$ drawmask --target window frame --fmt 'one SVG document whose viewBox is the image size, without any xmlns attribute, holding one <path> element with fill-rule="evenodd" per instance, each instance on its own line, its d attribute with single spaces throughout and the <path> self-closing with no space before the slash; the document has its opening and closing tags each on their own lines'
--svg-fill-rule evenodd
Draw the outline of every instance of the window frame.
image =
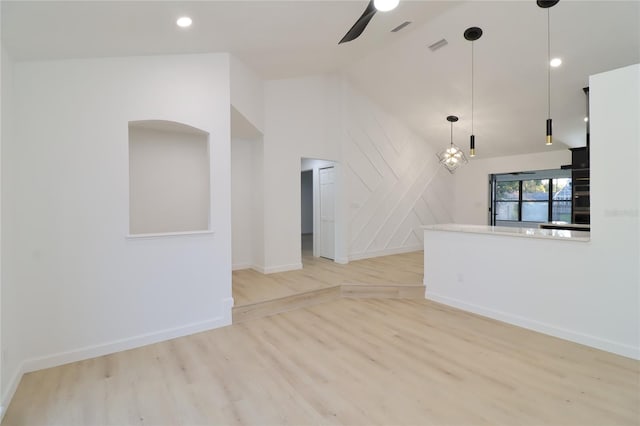
<svg viewBox="0 0 640 426">
<path fill-rule="evenodd" d="M 571 171 L 564 169 L 553 169 L 551 170 L 527 171 L 519 172 L 492 174 L 489 175 L 489 224 L 493 226 L 522 226 L 552 222 L 555 211 L 554 205 L 563 202 L 571 203 L 571 198 L 564 200 L 554 200 L 554 186 L 559 179 L 568 179 L 567 185 L 573 185 Z M 523 182 L 531 180 L 548 180 L 548 197 L 544 200 L 528 200 L 523 198 Z M 523 220 L 523 202 L 532 203 L 547 203 L 547 221 L 533 221 Z M 518 220 L 498 219 L 496 205 L 498 202 L 509 202 L 518 203 Z M 497 199 L 497 187 L 500 182 L 518 182 L 518 200 Z M 570 219 L 567 223 L 571 223 Z"/>
</svg>

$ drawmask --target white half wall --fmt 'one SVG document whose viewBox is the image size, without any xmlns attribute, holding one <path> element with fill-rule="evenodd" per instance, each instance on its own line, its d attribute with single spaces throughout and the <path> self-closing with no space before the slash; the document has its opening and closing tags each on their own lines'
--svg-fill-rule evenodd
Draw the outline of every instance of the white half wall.
<svg viewBox="0 0 640 426">
<path fill-rule="evenodd" d="M 12 288 L 11 301 L 17 308 L 14 326 L 19 328 L 19 346 L 9 347 L 13 367 L 22 364 L 24 371 L 60 364 L 229 324 L 231 320 L 230 122 L 229 57 L 225 54 L 211 54 L 15 63 L 14 127 L 11 140 L 3 141 L 2 229 L 12 230 L 3 234 L 3 259 L 2 282 Z M 128 121 L 163 120 L 180 122 L 210 133 L 211 206 L 210 233 L 153 238 L 128 238 Z"/>
<path fill-rule="evenodd" d="M 467 164 L 457 170 L 454 176 L 454 198 L 453 223 L 484 225 L 489 224 L 489 175 L 493 174 L 537 170 L 559 169 L 562 165 L 571 164 L 571 152 L 567 149 L 532 154 L 486 158 L 487 159 L 473 158 Z"/>
<path fill-rule="evenodd" d="M 591 238 L 589 242 L 556 241 L 435 231 L 425 231 L 425 280 L 427 297 L 460 308 L 640 360 L 640 174 L 638 167 L 640 156 L 640 65 L 635 65 L 590 77 L 590 109 L 591 131 L 590 160 L 591 182 Z"/>
</svg>

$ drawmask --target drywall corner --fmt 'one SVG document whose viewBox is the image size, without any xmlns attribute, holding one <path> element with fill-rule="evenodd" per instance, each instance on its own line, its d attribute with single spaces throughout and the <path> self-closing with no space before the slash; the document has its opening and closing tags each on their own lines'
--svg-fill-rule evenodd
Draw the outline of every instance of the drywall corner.
<svg viewBox="0 0 640 426">
<path fill-rule="evenodd" d="M 22 363 L 19 366 L 11 377 L 11 379 L 1 395 L 0 404 L 0 421 L 1 423 L 7 410 L 24 374 L 24 368 Z"/>
<path fill-rule="evenodd" d="M 241 114 L 261 133 L 264 131 L 264 87 L 262 79 L 250 68 L 235 56 L 230 55 L 230 83 L 231 105 Z"/>
</svg>

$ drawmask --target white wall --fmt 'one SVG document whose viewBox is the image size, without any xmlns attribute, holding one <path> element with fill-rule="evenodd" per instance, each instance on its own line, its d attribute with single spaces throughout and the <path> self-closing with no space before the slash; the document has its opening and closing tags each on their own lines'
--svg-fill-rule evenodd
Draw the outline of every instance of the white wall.
<svg viewBox="0 0 640 426">
<path fill-rule="evenodd" d="M 232 55 L 230 57 L 230 89 L 231 103 L 235 109 L 247 119 L 259 132 L 263 132 L 264 128 L 264 85 L 262 80 L 255 72 L 236 57 Z"/>
<path fill-rule="evenodd" d="M 265 271 L 270 272 L 300 268 L 300 191 L 299 166 L 300 158 L 320 158 L 336 162 L 336 261 L 345 263 L 349 260 L 421 249 L 422 236 L 418 226 L 424 224 L 450 222 L 452 218 L 451 192 L 453 181 L 448 173 L 438 166 L 433 147 L 359 93 L 343 77 L 336 75 L 323 75 L 265 82 L 265 134 L 264 145 Z"/>
<path fill-rule="evenodd" d="M 590 266 L 590 282 L 593 288 L 592 295 L 600 309 L 592 320 L 604 322 L 597 327 L 606 335 L 612 336 L 611 340 L 627 343 L 635 348 L 636 357 L 640 357 L 640 175 L 638 168 L 640 160 L 640 64 L 592 76 L 589 82 L 590 92 L 590 131 L 591 213 L 593 256 L 584 263 Z"/>
<path fill-rule="evenodd" d="M 232 218 L 233 252 L 232 257 L 233 269 L 253 268 L 259 271 L 264 271 L 264 200 L 264 182 L 263 163 L 264 159 L 263 136 L 265 122 L 264 82 L 254 71 L 236 57 L 230 56 L 231 79 L 230 83 L 231 99 L 232 147 Z"/>
<path fill-rule="evenodd" d="M 313 171 L 301 172 L 301 234 L 312 234 L 314 222 L 313 219 Z"/>
<path fill-rule="evenodd" d="M 23 309 L 18 303 L 17 296 L 19 289 L 19 284 L 13 281 L 5 279 L 7 259 L 6 253 L 8 248 L 5 243 L 6 233 L 4 232 L 6 220 L 4 211 L 7 207 L 4 201 L 4 197 L 0 197 L 0 204 L 2 208 L 0 212 L 1 221 L 0 226 L 2 243 L 0 250 L 1 254 L 0 271 L 0 372 L 0 406 L 3 410 L 0 416 L 3 415 L 16 388 L 20 373 L 21 356 L 23 343 L 20 338 L 22 333 L 19 317 L 20 313 Z M 1 91 L 0 95 L 1 105 L 1 142 L 0 167 L 1 175 L 0 182 L 3 195 L 9 182 L 5 165 L 5 151 L 12 138 L 13 118 L 13 63 L 6 50 L 2 47 L 1 58 Z"/>
<path fill-rule="evenodd" d="M 264 183 L 264 245 L 265 273 L 302 268 L 300 232 L 301 227 L 300 206 L 300 162 L 302 157 L 326 159 L 339 162 L 341 157 L 342 126 L 341 79 L 334 75 L 323 75 L 294 79 L 270 81 L 265 83 Z M 344 245 L 338 241 L 337 255 L 345 252 Z M 336 217 L 338 222 L 343 219 Z"/>
<path fill-rule="evenodd" d="M 252 235 L 251 245 L 252 257 L 252 268 L 263 272 L 265 268 L 265 248 L 264 231 L 265 227 L 264 208 L 264 144 L 263 139 L 256 141 L 252 141 L 251 152 L 251 174 L 250 179 L 252 183 L 251 200 L 251 210 L 252 208 L 250 228 Z"/>
<path fill-rule="evenodd" d="M 20 361 L 25 372 L 229 324 L 231 307 L 230 133 L 229 57 L 225 54 L 213 54 L 17 63 L 15 67 L 15 126 L 11 139 L 3 144 L 2 228 L 11 230 L 3 235 L 3 258 L 2 281 L 15 289 L 11 302 L 19 308 L 15 319 L 23 348 L 9 347 L 11 359 Z M 146 239 L 128 239 L 128 171 L 127 122 L 151 119 L 177 121 L 203 130 L 211 134 L 211 222 L 214 233 Z"/>
<path fill-rule="evenodd" d="M 2 175 L 1 160 L 2 142 L 4 138 L 5 129 L 3 125 L 3 118 L 2 114 L 5 109 L 2 104 L 8 101 L 5 95 L 6 90 L 5 85 L 7 83 L 5 73 L 5 68 L 7 65 L 5 57 L 8 57 L 2 43 L 1 36 L 2 32 L 1 27 L 2 18 L 0 9 L 0 189 L 2 185 Z M 1 277 L 2 261 L 2 252 L 0 243 L 0 423 L 5 413 L 5 403 L 9 403 L 5 399 L 5 371 L 5 358 L 3 350 L 3 333 L 4 325 L 3 316 L 4 312 L 2 300 L 2 281 Z M 1 196 L 0 199 L 0 241 L 2 240 L 1 213 Z"/>
<path fill-rule="evenodd" d="M 425 231 L 425 282 L 428 298 L 502 320 L 627 356 L 640 359 L 640 174 L 638 170 L 640 138 L 640 97 L 640 64 L 590 77 L 591 159 L 591 240 L 587 242 L 552 241 L 434 231 Z"/>
<path fill-rule="evenodd" d="M 419 137 L 394 117 L 386 113 L 352 87 L 347 87 L 346 92 L 347 121 L 344 148 L 348 200 L 349 258 L 356 259 L 422 249 L 423 234 L 420 225 L 452 222 L 453 208 L 451 193 L 453 181 L 450 174 L 439 165 L 432 142 Z"/>
<path fill-rule="evenodd" d="M 489 174 L 523 171 L 557 169 L 562 165 L 571 164 L 571 152 L 566 148 L 565 150 L 551 150 L 546 152 L 523 155 L 497 157 L 482 159 L 477 158 L 471 159 L 469 163 L 458 169 L 454 176 L 455 199 L 453 221 L 454 223 L 488 225 L 489 191 Z"/>
<path fill-rule="evenodd" d="M 254 266 L 253 246 L 254 238 L 253 223 L 255 219 L 253 216 L 255 211 L 254 204 L 254 191 L 261 189 L 255 187 L 255 180 L 254 176 L 255 170 L 253 163 L 254 151 L 258 149 L 261 142 L 257 141 L 238 139 L 232 139 L 231 146 L 231 189 L 232 211 L 232 259 L 233 269 L 245 269 Z"/>
<path fill-rule="evenodd" d="M 209 230 L 210 204 L 210 182 L 208 134 L 176 123 L 160 122 L 144 122 L 140 123 L 129 123 L 129 176 L 130 234 L 143 234 L 168 233 Z"/>
</svg>

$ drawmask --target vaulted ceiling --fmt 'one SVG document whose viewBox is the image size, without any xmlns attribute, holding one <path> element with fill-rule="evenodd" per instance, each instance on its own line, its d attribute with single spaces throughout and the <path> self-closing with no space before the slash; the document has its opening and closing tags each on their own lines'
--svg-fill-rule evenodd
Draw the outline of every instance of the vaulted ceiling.
<svg viewBox="0 0 640 426">
<path fill-rule="evenodd" d="M 544 146 L 544 126 L 547 116 L 546 11 L 537 7 L 534 0 L 452 2 L 402 0 L 395 11 L 376 14 L 360 39 L 338 46 L 338 41 L 361 14 L 368 1 L 158 1 L 2 1 L 2 42 L 15 60 L 34 60 L 185 53 L 232 52 L 267 80 L 337 71 L 345 73 L 360 90 L 434 144 L 447 144 L 450 133 L 445 117 L 451 114 L 461 117 L 455 128 L 456 142 L 465 146 L 471 127 L 471 45 L 462 35 L 467 26 L 480 26 L 485 34 L 475 44 L 475 130 L 479 157 L 519 154 L 584 145 L 586 99 L 581 88 L 588 85 L 588 75 L 640 62 L 640 1 L 561 1 L 550 10 L 552 55 L 561 57 L 564 65 L 552 70 L 551 87 L 555 142 L 552 148 Z M 176 27 L 175 19 L 182 15 L 190 15 L 195 23 L 187 30 Z M 433 52 L 427 46 L 444 38 L 449 44 Z M 404 21 L 413 22 L 398 33 L 389 32 Z"/>
</svg>

